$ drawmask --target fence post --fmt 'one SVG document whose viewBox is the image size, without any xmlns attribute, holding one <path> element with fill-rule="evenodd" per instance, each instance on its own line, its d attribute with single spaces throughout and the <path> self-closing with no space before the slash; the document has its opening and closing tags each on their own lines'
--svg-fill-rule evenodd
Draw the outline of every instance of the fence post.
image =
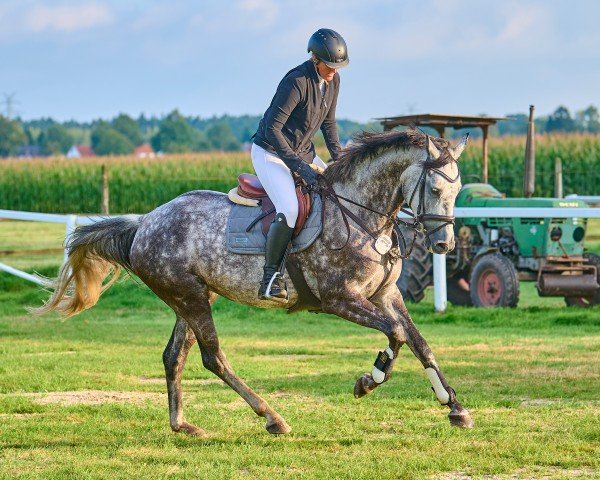
<svg viewBox="0 0 600 480">
<path fill-rule="evenodd" d="M 560 157 L 556 157 L 554 164 L 554 196 L 557 198 L 563 198 L 563 184 L 562 163 Z"/>
<path fill-rule="evenodd" d="M 68 250 L 67 245 L 69 241 L 71 235 L 76 228 L 77 216 L 75 215 L 68 215 L 66 222 L 65 245 L 64 258 L 64 262 L 66 262 L 68 258 Z"/>
<path fill-rule="evenodd" d="M 102 164 L 101 169 L 101 175 L 102 179 L 101 184 L 101 215 L 109 215 L 109 173 L 106 164 Z"/>
<path fill-rule="evenodd" d="M 434 304 L 436 312 L 442 312 L 446 311 L 447 301 L 446 266 L 446 258 L 445 254 L 433 254 L 433 266 L 434 288 Z"/>
</svg>

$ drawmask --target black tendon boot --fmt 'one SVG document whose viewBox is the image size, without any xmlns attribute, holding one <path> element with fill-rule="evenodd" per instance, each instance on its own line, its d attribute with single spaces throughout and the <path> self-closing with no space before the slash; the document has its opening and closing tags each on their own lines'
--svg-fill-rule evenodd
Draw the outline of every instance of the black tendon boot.
<svg viewBox="0 0 600 480">
<path fill-rule="evenodd" d="M 271 224 L 267 235 L 266 246 L 266 254 L 263 279 L 260 286 L 258 294 L 260 299 L 287 299 L 287 294 L 286 287 L 281 274 L 282 266 L 287 249 L 292 237 L 293 228 L 289 227 L 284 214 L 278 213 Z"/>
</svg>

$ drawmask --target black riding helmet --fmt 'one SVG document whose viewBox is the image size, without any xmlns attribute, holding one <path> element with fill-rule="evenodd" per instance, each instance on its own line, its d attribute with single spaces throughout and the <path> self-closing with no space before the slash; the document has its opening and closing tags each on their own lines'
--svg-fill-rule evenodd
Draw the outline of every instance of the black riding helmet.
<svg viewBox="0 0 600 480">
<path fill-rule="evenodd" d="M 313 53 L 318 59 L 322 61 L 331 68 L 339 69 L 348 65 L 349 61 L 346 43 L 340 34 L 330 29 L 323 28 L 316 31 L 310 38 L 308 44 L 307 51 Z"/>
</svg>

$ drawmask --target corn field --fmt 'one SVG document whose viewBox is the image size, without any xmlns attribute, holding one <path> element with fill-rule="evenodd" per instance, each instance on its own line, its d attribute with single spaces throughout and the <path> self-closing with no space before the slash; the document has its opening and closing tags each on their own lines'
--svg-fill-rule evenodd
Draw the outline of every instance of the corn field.
<svg viewBox="0 0 600 480">
<path fill-rule="evenodd" d="M 56 213 L 99 213 L 101 199 L 101 166 L 105 163 L 110 173 L 110 211 L 116 213 L 146 212 L 184 192 L 196 189 L 207 189 L 225 192 L 234 186 L 239 172 L 253 172 L 249 152 L 224 153 L 210 152 L 206 153 L 173 155 L 152 159 L 140 159 L 132 157 L 97 157 L 88 159 L 44 158 L 27 160 L 11 159 L 0 161 L 0 209 L 8 209 Z M 554 185 L 554 159 L 559 156 L 562 160 L 564 193 L 599 194 L 600 176 L 600 136 L 573 134 L 569 135 L 539 135 L 536 139 L 536 196 L 552 196 Z M 525 137 L 503 137 L 489 139 L 489 182 L 508 196 L 522 196 Z M 475 181 L 481 176 L 481 141 L 474 141 L 469 146 L 460 161 L 464 183 Z M 320 151 L 321 158 L 328 158 L 327 151 Z"/>
</svg>

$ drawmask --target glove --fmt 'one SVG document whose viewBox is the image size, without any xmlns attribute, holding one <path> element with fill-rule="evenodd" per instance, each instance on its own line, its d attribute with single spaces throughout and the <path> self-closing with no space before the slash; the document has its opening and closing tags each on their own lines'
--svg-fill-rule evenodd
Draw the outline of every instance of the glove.
<svg viewBox="0 0 600 480">
<path fill-rule="evenodd" d="M 323 174 L 324 170 L 325 169 L 319 166 L 314 163 L 313 163 L 309 165 L 310 168 L 314 170 L 317 174 Z"/>
<path fill-rule="evenodd" d="M 313 187 L 317 185 L 318 178 L 318 174 L 307 164 L 303 162 L 301 162 L 298 167 L 295 171 L 306 183 L 308 187 Z"/>
</svg>

